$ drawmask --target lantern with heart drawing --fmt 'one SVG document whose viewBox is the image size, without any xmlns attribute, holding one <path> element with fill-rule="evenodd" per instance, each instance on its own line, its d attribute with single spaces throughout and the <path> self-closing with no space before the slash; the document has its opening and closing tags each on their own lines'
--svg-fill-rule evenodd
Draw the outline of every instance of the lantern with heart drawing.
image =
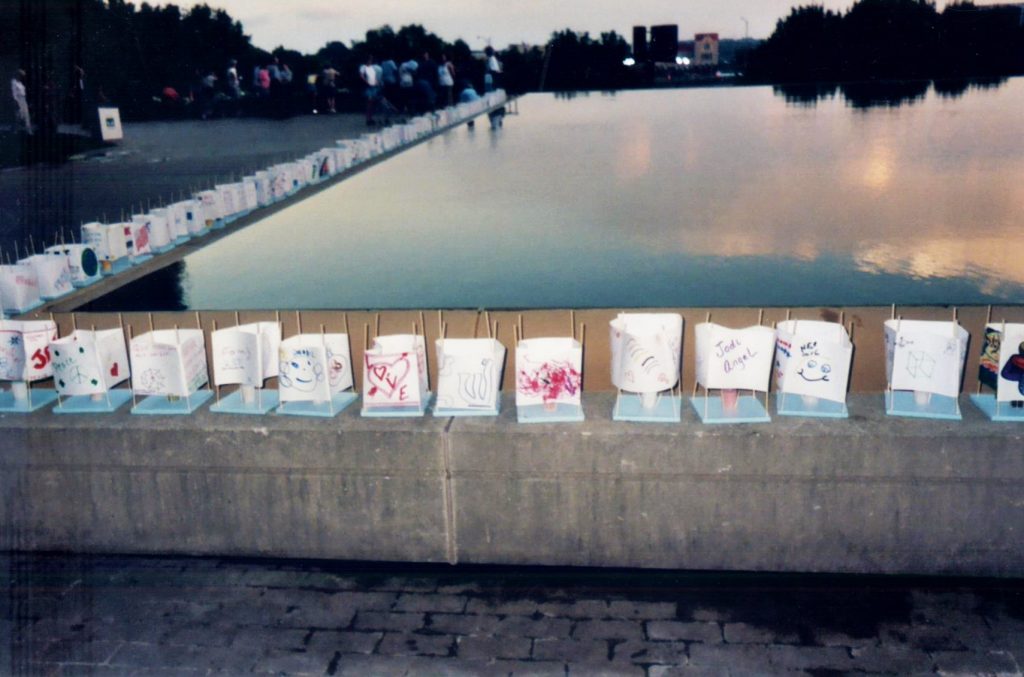
<svg viewBox="0 0 1024 677">
<path fill-rule="evenodd" d="M 124 335 L 121 329 L 103 330 L 76 330 L 69 336 L 51 341 L 49 346 L 53 364 L 55 385 L 59 394 L 68 396 L 101 395 L 107 393 L 116 385 L 128 379 L 131 375 Z"/>
<path fill-rule="evenodd" d="M 396 409 L 423 412 L 428 403 L 429 391 L 425 342 L 423 336 L 415 334 L 378 336 L 364 355 L 364 378 L 363 409 L 365 413 L 378 409 Z"/>
</svg>

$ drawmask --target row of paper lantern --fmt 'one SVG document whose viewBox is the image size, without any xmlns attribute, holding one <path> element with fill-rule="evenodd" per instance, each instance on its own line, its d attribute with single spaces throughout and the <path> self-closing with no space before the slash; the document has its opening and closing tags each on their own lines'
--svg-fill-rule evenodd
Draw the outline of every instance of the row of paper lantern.
<svg viewBox="0 0 1024 677">
<path fill-rule="evenodd" d="M 211 189 L 197 192 L 192 198 L 134 215 L 127 221 L 115 223 L 89 223 L 82 226 L 80 243 L 54 245 L 9 265 L 0 265 L 0 313 L 16 314 L 25 312 L 100 280 L 103 276 L 115 274 L 192 239 L 224 226 L 259 209 L 288 198 L 304 188 L 328 179 L 342 171 L 419 139 L 439 129 L 474 117 L 506 100 L 504 91 L 490 92 L 478 101 L 460 104 L 361 136 L 357 139 L 344 140 L 294 161 L 277 164 L 235 182 L 220 184 Z"/>
<path fill-rule="evenodd" d="M 78 330 L 60 339 L 53 321 L 0 321 L 0 380 L 31 383 L 53 377 L 57 395 L 71 397 L 102 395 L 130 378 L 134 395 L 176 399 L 196 396 L 209 382 L 204 332 L 200 329 L 154 330 L 126 341 L 122 329 Z M 696 326 L 696 382 L 715 396 L 711 407 L 726 420 L 737 417 L 732 394 L 741 391 L 767 392 L 774 373 L 777 394 L 796 397 L 790 413 L 843 414 L 854 347 L 842 324 L 792 319 L 770 327 L 731 328 L 708 322 Z M 308 403 L 306 413 L 337 412 L 338 398 L 355 386 L 347 333 L 300 334 L 282 339 L 280 323 L 258 322 L 212 331 L 213 385 L 239 385 L 250 400 L 269 378 L 278 377 L 275 404 Z M 886 371 L 891 395 L 902 392 L 914 395 L 906 402 L 889 401 L 890 411 L 946 418 L 943 401 L 959 415 L 957 403 L 970 335 L 959 323 L 892 319 L 884 322 Z M 622 313 L 611 322 L 611 374 L 622 404 L 638 420 L 660 420 L 659 407 L 670 419 L 678 415 L 683 318 L 677 314 Z M 583 379 L 583 346 L 573 337 L 521 339 L 515 350 L 516 402 L 522 420 L 579 420 Z M 363 355 L 363 412 L 368 415 L 422 415 L 430 402 L 425 338 L 413 334 L 378 336 Z M 506 349 L 497 339 L 439 339 L 435 345 L 438 373 L 435 412 L 449 415 L 497 414 Z M 994 407 L 1007 402 L 1012 415 L 1024 400 L 1024 324 L 987 324 L 981 362 L 980 380 L 995 390 Z"/>
</svg>

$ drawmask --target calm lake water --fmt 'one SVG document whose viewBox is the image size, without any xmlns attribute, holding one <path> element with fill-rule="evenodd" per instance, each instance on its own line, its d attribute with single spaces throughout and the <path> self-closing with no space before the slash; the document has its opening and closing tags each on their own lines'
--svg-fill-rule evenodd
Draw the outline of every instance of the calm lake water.
<svg viewBox="0 0 1024 677">
<path fill-rule="evenodd" d="M 461 127 L 396 157 L 192 255 L 160 279 L 170 295 L 143 306 L 206 309 L 480 307 L 614 307 L 736 305 L 955 304 L 1024 301 L 1024 78 L 952 99 L 931 90 L 903 105 L 858 108 L 841 95 L 810 102 L 786 97 L 768 87 L 636 91 L 561 98 L 546 93 L 523 97 L 500 131 L 491 132 L 483 119 L 474 131 Z"/>
</svg>

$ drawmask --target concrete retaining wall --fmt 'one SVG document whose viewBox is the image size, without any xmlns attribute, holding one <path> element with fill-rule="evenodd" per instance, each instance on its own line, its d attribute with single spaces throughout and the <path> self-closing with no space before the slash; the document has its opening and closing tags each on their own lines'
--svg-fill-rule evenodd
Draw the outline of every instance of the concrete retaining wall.
<svg viewBox="0 0 1024 677">
<path fill-rule="evenodd" d="M 2 415 L 0 424 L 0 549 L 244 555 L 457 562 L 883 573 L 1024 575 L 1024 427 L 990 423 L 965 400 L 963 423 L 886 418 L 879 395 L 853 395 L 850 420 L 828 422 L 780 417 L 765 425 L 705 426 L 684 403 L 684 421 L 679 426 L 612 423 L 613 394 L 588 395 L 585 424 L 517 425 L 510 398 L 498 419 L 363 420 L 352 407 L 334 420 L 216 415 L 203 411 L 190 418 L 130 416 L 126 410 L 110 416 Z"/>
</svg>

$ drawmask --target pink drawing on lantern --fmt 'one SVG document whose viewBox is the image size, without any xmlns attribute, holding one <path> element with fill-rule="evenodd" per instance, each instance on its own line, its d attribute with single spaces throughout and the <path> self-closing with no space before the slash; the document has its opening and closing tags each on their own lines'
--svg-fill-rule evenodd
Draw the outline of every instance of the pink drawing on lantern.
<svg viewBox="0 0 1024 677">
<path fill-rule="evenodd" d="M 552 402 L 566 396 L 573 397 L 579 392 L 581 385 L 581 374 L 569 362 L 547 362 L 534 371 L 521 370 L 518 372 L 517 385 L 519 391 L 526 395 L 541 396 L 545 402 Z"/>
<path fill-rule="evenodd" d="M 399 357 L 389 362 L 379 359 L 375 360 L 366 355 L 367 377 L 371 386 L 368 392 L 368 396 L 375 396 L 379 393 L 390 399 L 398 392 L 400 400 L 404 401 L 407 397 L 404 384 L 410 370 L 410 364 L 407 353 L 402 353 Z"/>
</svg>

